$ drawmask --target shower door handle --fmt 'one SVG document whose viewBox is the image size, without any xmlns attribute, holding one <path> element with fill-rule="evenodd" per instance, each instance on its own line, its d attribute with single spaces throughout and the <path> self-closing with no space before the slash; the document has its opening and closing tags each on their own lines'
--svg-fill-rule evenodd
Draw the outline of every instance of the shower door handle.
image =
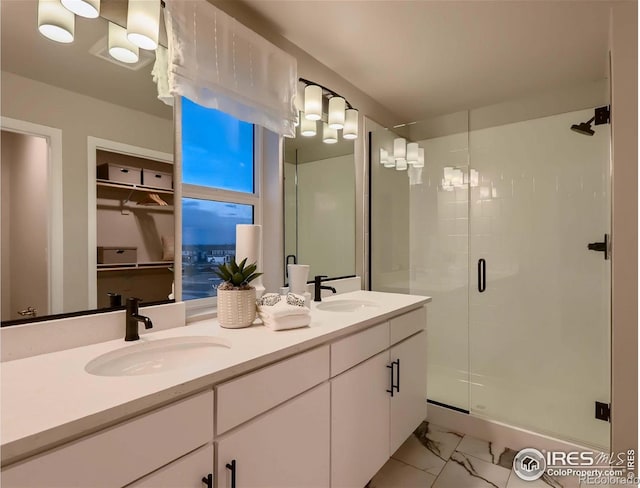
<svg viewBox="0 0 640 488">
<path fill-rule="evenodd" d="M 478 291 L 481 293 L 486 290 L 486 260 L 482 258 L 478 260 Z"/>
<path fill-rule="evenodd" d="M 608 251 L 609 247 L 608 234 L 604 234 L 604 242 L 596 242 L 588 244 L 588 250 L 600 252 L 604 252 L 604 259 L 607 260 L 609 259 Z"/>
</svg>

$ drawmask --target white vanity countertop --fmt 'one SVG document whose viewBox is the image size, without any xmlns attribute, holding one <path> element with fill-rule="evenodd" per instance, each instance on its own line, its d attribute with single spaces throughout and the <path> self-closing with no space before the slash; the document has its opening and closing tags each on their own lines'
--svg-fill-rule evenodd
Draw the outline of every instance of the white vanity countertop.
<svg viewBox="0 0 640 488">
<path fill-rule="evenodd" d="M 216 348 L 209 361 L 183 368 L 155 374 L 111 377 L 91 375 L 85 371 L 85 364 L 101 354 L 138 343 L 126 343 L 121 339 L 1 363 L 0 435 L 2 464 L 6 464 L 109 425 L 126 418 L 203 389 L 254 369 L 360 330 L 399 314 L 416 308 L 430 301 L 430 297 L 362 291 L 357 291 L 327 298 L 325 302 L 348 299 L 374 301 L 378 306 L 362 308 L 355 312 L 329 312 L 312 308 L 312 321 L 310 327 L 277 332 L 260 325 L 242 329 L 225 329 L 220 327 L 215 319 L 204 320 L 189 325 L 140 336 L 142 341 L 181 336 L 216 336 L 230 341 L 231 348 Z"/>
</svg>

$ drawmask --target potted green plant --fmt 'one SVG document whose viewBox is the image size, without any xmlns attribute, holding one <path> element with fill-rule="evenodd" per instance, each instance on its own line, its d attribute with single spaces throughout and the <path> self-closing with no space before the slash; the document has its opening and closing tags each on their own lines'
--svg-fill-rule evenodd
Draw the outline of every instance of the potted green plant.
<svg viewBox="0 0 640 488">
<path fill-rule="evenodd" d="M 217 286 L 218 307 L 218 320 L 221 326 L 227 328 L 240 328 L 250 326 L 256 318 L 256 288 L 248 283 L 263 274 L 256 272 L 257 268 L 256 262 L 246 266 L 247 257 L 238 264 L 234 256 L 229 263 L 219 264 L 215 273 L 224 282 Z"/>
</svg>

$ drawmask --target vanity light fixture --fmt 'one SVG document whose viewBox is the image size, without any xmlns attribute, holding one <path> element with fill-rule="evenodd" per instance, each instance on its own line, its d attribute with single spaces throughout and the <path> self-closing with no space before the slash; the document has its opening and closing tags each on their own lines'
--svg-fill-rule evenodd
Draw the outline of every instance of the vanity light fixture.
<svg viewBox="0 0 640 488">
<path fill-rule="evenodd" d="M 148 50 L 155 50 L 158 45 L 160 13 L 161 5 L 160 0 L 129 0 L 128 4 L 127 25 L 127 38 L 134 44 L 140 48 Z"/>
<path fill-rule="evenodd" d="M 312 137 L 316 135 L 317 131 L 317 121 L 306 118 L 304 113 L 301 113 L 300 120 L 300 132 L 302 136 L 307 137 Z"/>
<path fill-rule="evenodd" d="M 346 99 L 335 92 L 323 86 L 300 77 L 299 81 L 304 85 L 304 119 L 312 121 L 323 120 L 323 142 L 332 144 L 338 142 L 338 130 L 342 130 L 342 137 L 347 140 L 352 140 L 358 138 L 358 110 L 352 107 Z M 309 129 L 308 136 L 313 135 Z"/>
<path fill-rule="evenodd" d="M 332 128 L 325 122 L 323 122 L 323 142 L 327 144 L 334 144 L 338 142 L 338 133 L 337 129 Z"/>
<path fill-rule="evenodd" d="M 389 156 L 388 151 L 384 148 L 380 148 L 379 150 L 379 154 L 380 164 L 385 165 L 387 164 L 389 160 Z"/>
<path fill-rule="evenodd" d="M 407 170 L 408 166 L 407 160 L 404 158 L 396 158 L 396 164 L 395 166 L 396 170 L 400 171 Z"/>
<path fill-rule="evenodd" d="M 138 62 L 139 58 L 139 48 L 128 39 L 126 29 L 114 23 L 109 22 L 108 41 L 108 47 L 109 53 L 112 57 L 121 62 L 130 64 Z"/>
<path fill-rule="evenodd" d="M 64 7 L 60 0 L 39 0 L 38 7 L 38 29 L 41 34 L 51 40 L 62 43 L 70 43 L 74 40 L 75 22 L 75 15 L 71 11 Z"/>
<path fill-rule="evenodd" d="M 100 0 L 61 0 L 62 5 L 67 9 L 77 15 L 82 17 L 89 18 L 98 18 L 100 11 Z"/>
</svg>

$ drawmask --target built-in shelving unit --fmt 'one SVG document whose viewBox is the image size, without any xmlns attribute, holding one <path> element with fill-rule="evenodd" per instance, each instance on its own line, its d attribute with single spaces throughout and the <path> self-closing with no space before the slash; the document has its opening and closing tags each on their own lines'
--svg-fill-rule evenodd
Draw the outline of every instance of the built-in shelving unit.
<svg viewBox="0 0 640 488">
<path fill-rule="evenodd" d="M 125 297 L 135 296 L 147 301 L 166 300 L 172 291 L 174 261 L 168 258 L 173 256 L 174 214 L 174 192 L 171 182 L 173 163 L 98 149 L 96 159 L 98 167 L 96 181 L 97 211 L 97 246 L 102 247 L 135 249 L 129 263 L 105 262 L 97 265 L 97 307 L 108 305 L 108 293 L 117 293 Z M 155 183 L 155 175 L 163 175 L 158 178 L 158 187 L 141 183 Z M 145 180 L 150 173 L 154 178 Z M 105 165 L 110 169 L 105 171 Z"/>
</svg>

